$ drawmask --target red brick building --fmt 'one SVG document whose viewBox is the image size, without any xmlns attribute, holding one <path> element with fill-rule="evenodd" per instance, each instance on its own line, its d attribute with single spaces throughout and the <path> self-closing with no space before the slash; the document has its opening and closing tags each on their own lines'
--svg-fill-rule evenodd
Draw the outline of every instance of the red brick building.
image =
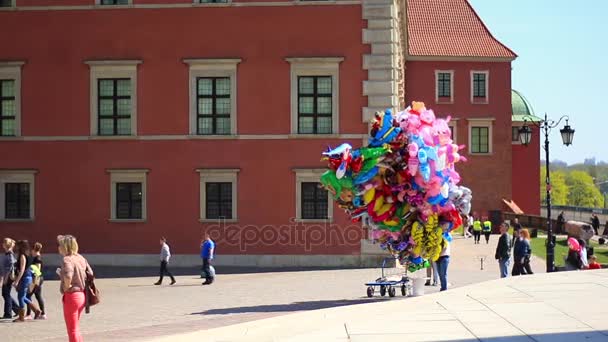
<svg viewBox="0 0 608 342">
<path fill-rule="evenodd" d="M 511 186 L 517 154 L 530 156 L 531 150 L 512 151 L 510 109 L 510 61 L 516 56 L 492 38 L 477 42 L 483 53 L 501 48 L 500 56 L 460 56 L 454 61 L 442 52 L 426 56 L 414 44 L 437 44 L 432 35 L 416 36 L 415 30 L 434 23 L 416 23 L 417 13 L 436 2 L 412 0 L 263 1 L 115 0 L 6 0 L 0 2 L 0 28 L 12 34 L 0 37 L 0 151 L 0 235 L 43 241 L 51 247 L 57 233 L 76 234 L 84 251 L 96 264 L 127 265 L 157 264 L 158 236 L 167 236 L 179 265 L 196 264 L 201 231 L 210 230 L 218 242 L 218 263 L 269 266 L 324 265 L 360 265 L 366 252 L 365 233 L 329 203 L 327 194 L 315 187 L 324 166 L 318 159 L 323 149 L 346 141 L 358 146 L 365 142 L 369 118 L 376 109 L 404 107 L 404 100 L 421 99 L 440 114 L 449 113 L 455 118 L 457 142 L 471 146 L 468 130 L 475 131 L 478 147 L 485 144 L 484 133 L 475 127 L 488 127 L 487 152 L 465 154 L 471 161 L 461 169 L 466 183 L 474 190 L 476 211 L 503 209 L 502 198 L 519 200 Z M 451 70 L 451 103 L 436 97 L 435 84 L 439 70 Z M 486 104 L 468 95 L 473 70 L 485 72 Z M 465 0 L 450 0 L 453 6 L 443 10 L 473 12 Z M 538 200 L 525 209 L 538 210 Z M 538 176 L 530 184 L 538 189 Z"/>
</svg>

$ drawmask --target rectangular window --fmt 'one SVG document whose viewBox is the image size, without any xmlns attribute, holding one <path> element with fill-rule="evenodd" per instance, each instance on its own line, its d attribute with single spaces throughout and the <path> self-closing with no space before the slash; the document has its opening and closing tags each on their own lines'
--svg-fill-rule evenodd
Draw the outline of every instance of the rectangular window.
<svg viewBox="0 0 608 342">
<path fill-rule="evenodd" d="M 512 142 L 516 143 L 520 142 L 519 137 L 519 131 L 520 127 L 514 126 L 512 128 Z"/>
<path fill-rule="evenodd" d="M 303 134 L 332 134 L 332 115 L 333 111 L 332 104 L 332 76 L 298 76 L 298 133 Z"/>
<path fill-rule="evenodd" d="M 0 0 L 0 7 L 12 7 L 12 1 L 14 0 Z"/>
<path fill-rule="evenodd" d="M 0 136 L 15 136 L 16 112 L 16 101 L 15 80 L 5 80 L 0 80 Z"/>
<path fill-rule="evenodd" d="M 232 182 L 205 182 L 206 200 L 206 219 L 232 219 Z"/>
<path fill-rule="evenodd" d="M 301 182 L 301 213 L 302 219 L 328 219 L 328 191 L 320 187 L 318 182 Z"/>
<path fill-rule="evenodd" d="M 198 0 L 198 3 L 226 3 L 229 1 L 227 0 Z"/>
<path fill-rule="evenodd" d="M 202 135 L 226 135 L 231 133 L 231 81 L 230 77 L 199 77 L 196 79 L 197 91 L 197 134 Z"/>
<path fill-rule="evenodd" d="M 437 81 L 438 97 L 451 97 L 451 73 L 439 72 L 437 75 Z"/>
<path fill-rule="evenodd" d="M 131 78 L 102 78 L 97 80 L 98 84 L 98 135 L 114 136 L 119 135 L 131 135 L 131 113 L 132 109 L 131 98 Z"/>
<path fill-rule="evenodd" d="M 103 5 L 127 5 L 129 4 L 129 0 L 100 0 L 100 4 Z"/>
<path fill-rule="evenodd" d="M 477 127 L 473 126 L 475 127 L 471 127 L 471 153 L 489 153 L 489 127 Z"/>
<path fill-rule="evenodd" d="M 484 73 L 473 73 L 473 97 L 476 98 L 485 98 L 486 96 L 486 74 Z"/>
<path fill-rule="evenodd" d="M 142 183 L 116 183 L 116 219 L 142 219 L 142 204 L 143 202 Z"/>
<path fill-rule="evenodd" d="M 5 219 L 30 219 L 30 183 L 5 183 Z"/>
</svg>

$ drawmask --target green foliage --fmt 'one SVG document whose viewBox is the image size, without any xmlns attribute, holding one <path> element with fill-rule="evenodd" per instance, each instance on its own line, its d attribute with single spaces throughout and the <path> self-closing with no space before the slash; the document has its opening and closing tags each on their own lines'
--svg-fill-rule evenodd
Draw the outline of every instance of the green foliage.
<svg viewBox="0 0 608 342">
<path fill-rule="evenodd" d="M 586 207 L 603 207 L 604 203 L 603 197 L 598 188 L 594 184 L 593 178 L 589 173 L 582 171 L 571 171 L 566 176 L 566 184 L 568 187 L 568 204 L 570 205 Z"/>
<path fill-rule="evenodd" d="M 568 187 L 566 183 L 566 175 L 564 171 L 560 170 L 558 171 L 551 171 L 551 178 L 552 190 L 551 194 L 552 198 L 552 205 L 568 205 L 568 195 L 569 191 Z M 546 168 L 541 166 L 540 181 L 540 186 L 541 200 L 544 205 L 546 202 L 546 191 L 545 176 Z"/>
</svg>

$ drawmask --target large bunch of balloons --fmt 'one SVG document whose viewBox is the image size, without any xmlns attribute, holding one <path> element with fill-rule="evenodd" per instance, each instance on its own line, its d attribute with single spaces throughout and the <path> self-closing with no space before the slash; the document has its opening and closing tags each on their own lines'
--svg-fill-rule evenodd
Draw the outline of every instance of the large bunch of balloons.
<svg viewBox="0 0 608 342">
<path fill-rule="evenodd" d="M 462 217 L 470 213 L 472 194 L 468 188 L 458 185 L 461 179 L 455 168 L 456 163 L 467 160 L 458 153 L 464 147 L 453 144 L 449 125 L 450 117 L 444 119 L 436 118 L 432 110 L 426 109 L 423 102 L 413 102 L 412 106 L 394 115 L 391 110 L 375 113 L 368 146 L 357 149 L 346 143 L 322 153 L 330 168 L 321 176 L 321 184 L 331 193 L 338 204 L 356 222 L 362 222 L 372 229 L 372 238 L 380 243 L 381 247 L 394 255 L 412 271 L 429 266 L 429 261 L 435 261 L 439 256 L 443 245 L 451 241 L 450 231 L 464 224 Z"/>
</svg>

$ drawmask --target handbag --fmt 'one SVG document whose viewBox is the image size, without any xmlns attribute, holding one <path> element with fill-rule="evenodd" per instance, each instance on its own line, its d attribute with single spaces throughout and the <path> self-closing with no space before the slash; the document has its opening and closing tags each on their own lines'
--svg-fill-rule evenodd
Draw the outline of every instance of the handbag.
<svg viewBox="0 0 608 342">
<path fill-rule="evenodd" d="M 90 267 L 87 262 L 86 278 L 85 281 L 85 311 L 87 314 L 90 313 L 90 306 L 96 305 L 100 303 L 100 292 L 94 281 L 95 278 Z"/>
</svg>

